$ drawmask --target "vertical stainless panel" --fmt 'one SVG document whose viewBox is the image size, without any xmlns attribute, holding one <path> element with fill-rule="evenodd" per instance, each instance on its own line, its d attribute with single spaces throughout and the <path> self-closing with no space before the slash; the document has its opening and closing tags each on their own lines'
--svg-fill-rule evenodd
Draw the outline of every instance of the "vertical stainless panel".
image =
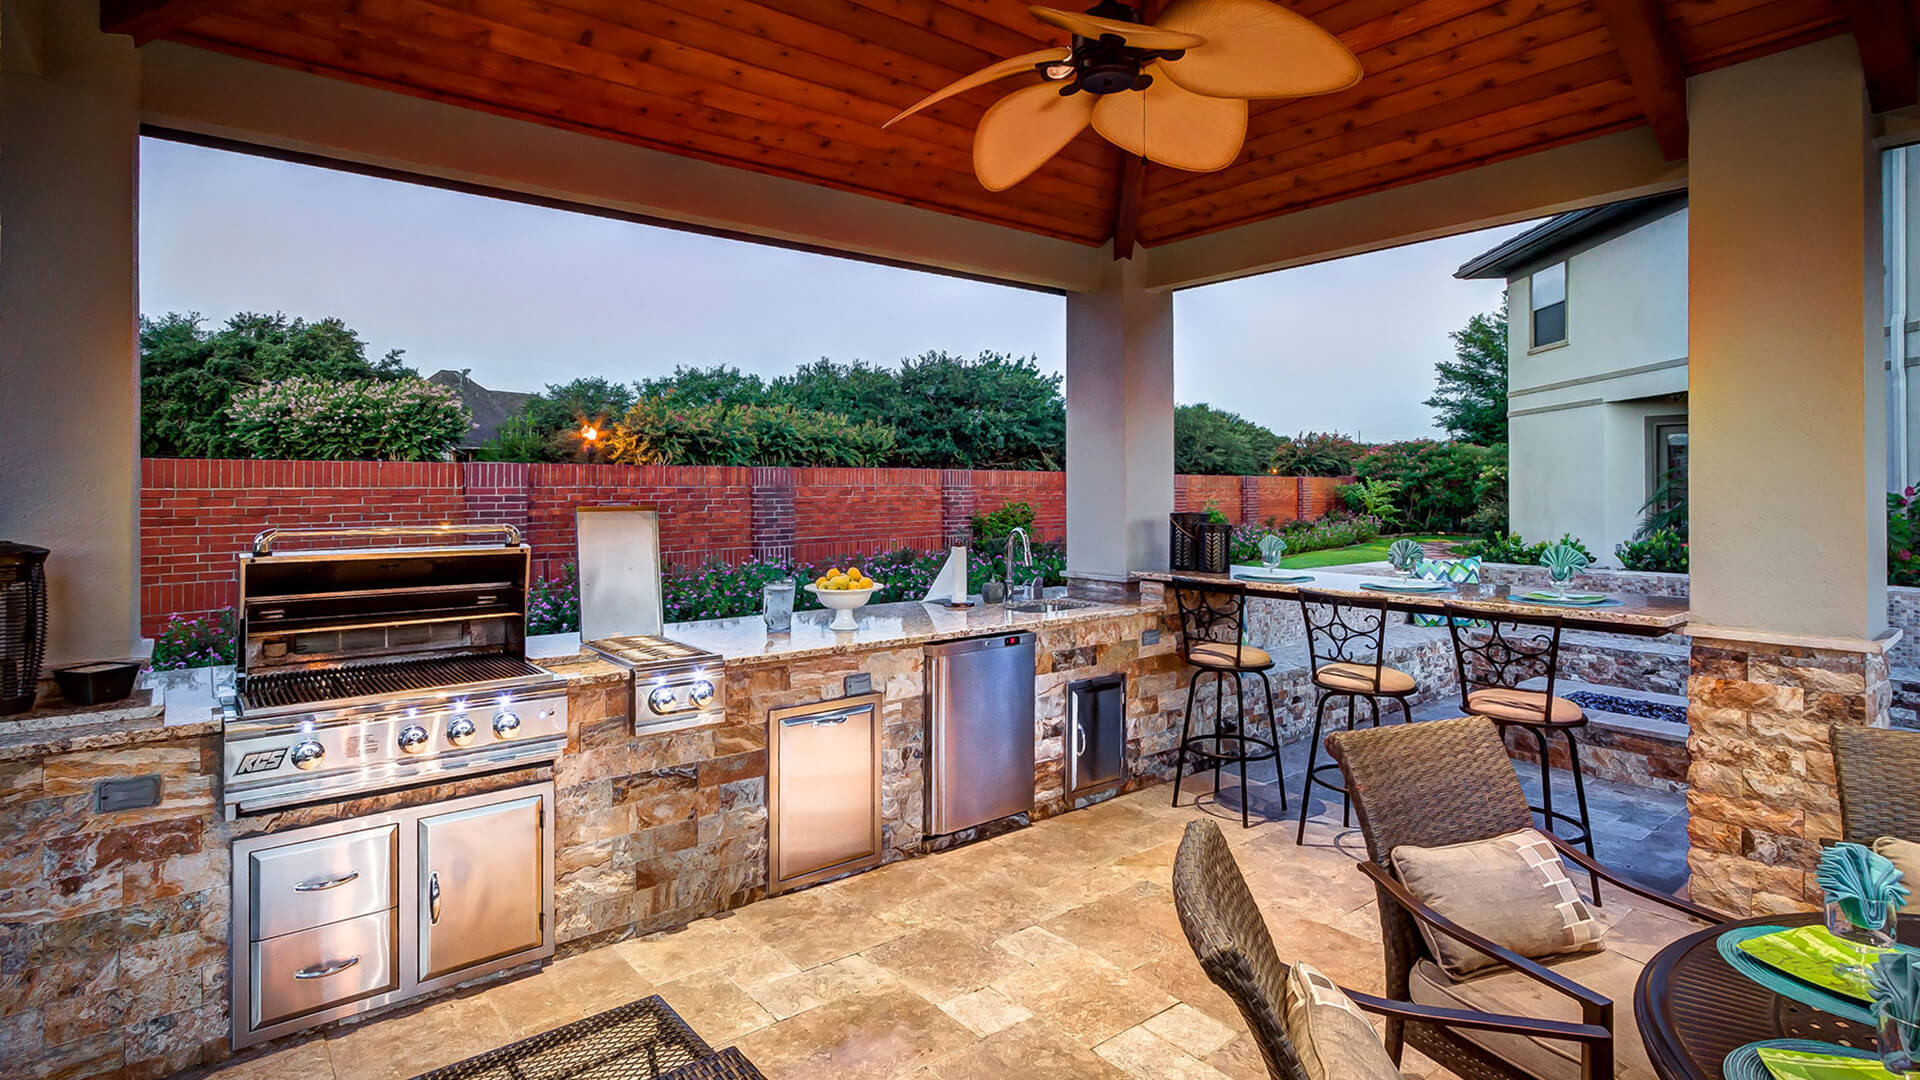
<svg viewBox="0 0 1920 1080">
<path fill-rule="evenodd" d="M 774 892 L 877 864 L 882 853 L 879 797 L 880 695 L 873 695 L 774 710 L 768 715 L 771 744 L 769 800 L 772 817 L 770 826 L 771 888 Z"/>
<path fill-rule="evenodd" d="M 498 957 L 540 947 L 542 943 L 543 796 L 535 795 L 511 801 L 423 818 L 418 823 L 419 979 L 424 982 Z"/>
<path fill-rule="evenodd" d="M 927 650 L 927 664 L 930 770 L 928 808 L 930 834 L 945 834 L 1031 810 L 1034 796 L 1035 637 L 1028 632 L 970 639 L 933 646 Z"/>
<path fill-rule="evenodd" d="M 1123 677 L 1116 675 L 1076 683 L 1068 688 L 1067 727 L 1065 733 L 1067 768 L 1066 786 L 1069 798 L 1115 785 L 1125 778 L 1125 694 Z"/>
</svg>

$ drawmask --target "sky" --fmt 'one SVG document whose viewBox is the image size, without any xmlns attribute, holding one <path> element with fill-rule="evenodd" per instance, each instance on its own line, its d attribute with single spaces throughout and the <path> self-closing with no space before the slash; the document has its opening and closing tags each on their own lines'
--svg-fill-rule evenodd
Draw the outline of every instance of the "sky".
<svg viewBox="0 0 1920 1080">
<path fill-rule="evenodd" d="M 1060 372 L 1064 362 L 1064 299 L 1054 295 L 608 219 L 146 138 L 141 159 L 140 286 L 143 313 L 198 312 L 213 326 L 239 311 L 279 311 L 311 319 L 335 315 L 360 333 L 375 357 L 397 347 L 421 374 L 465 367 L 482 386 L 521 391 L 592 374 L 626 381 L 719 362 L 771 377 L 820 357 L 891 364 L 933 348 L 968 357 L 984 350 L 1036 356 L 1043 371 Z M 1453 280 L 1456 266 L 1525 227 L 1513 226 L 1175 293 L 1176 398 L 1230 409 L 1281 432 L 1336 431 L 1377 441 L 1432 435 L 1433 364 L 1451 354 L 1447 333 L 1499 302 L 1501 283 Z"/>
</svg>

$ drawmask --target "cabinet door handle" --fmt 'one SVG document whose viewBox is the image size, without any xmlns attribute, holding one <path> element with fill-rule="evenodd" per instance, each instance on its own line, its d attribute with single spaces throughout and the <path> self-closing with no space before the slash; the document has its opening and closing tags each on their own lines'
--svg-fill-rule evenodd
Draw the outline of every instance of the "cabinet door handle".
<svg viewBox="0 0 1920 1080">
<path fill-rule="evenodd" d="M 328 977 L 350 969 L 360 963 L 360 956 L 355 955 L 348 958 L 309 966 L 296 971 L 293 977 L 298 980 L 308 980 Z"/>
<path fill-rule="evenodd" d="M 358 879 L 359 871 L 350 871 L 344 874 L 329 878 L 304 881 L 293 886 L 293 890 L 297 892 L 315 892 L 335 888 Z"/>
<path fill-rule="evenodd" d="M 431 924 L 437 924 L 441 914 L 441 888 L 437 872 L 430 872 L 429 891 L 429 911 Z"/>
<path fill-rule="evenodd" d="M 1076 719 L 1074 723 L 1073 755 L 1077 757 L 1085 753 L 1086 735 L 1083 725 Z"/>
</svg>

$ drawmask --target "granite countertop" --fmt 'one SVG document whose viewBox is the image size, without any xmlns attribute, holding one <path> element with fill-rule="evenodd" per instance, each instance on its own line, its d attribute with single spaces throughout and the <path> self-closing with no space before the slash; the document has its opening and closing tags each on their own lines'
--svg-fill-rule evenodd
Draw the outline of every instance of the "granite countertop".
<svg viewBox="0 0 1920 1080">
<path fill-rule="evenodd" d="M 1515 596 L 1500 596 L 1495 585 L 1459 584 L 1450 592 L 1422 594 L 1385 592 L 1364 588 L 1368 582 L 1379 582 L 1384 575 L 1367 575 L 1303 569 L 1313 580 L 1296 583 L 1266 582 L 1251 578 L 1186 571 L 1142 571 L 1133 573 L 1137 580 L 1167 583 L 1177 582 L 1203 586 L 1230 582 L 1246 588 L 1251 595 L 1292 598 L 1302 590 L 1325 591 L 1373 601 L 1384 601 L 1394 610 L 1440 613 L 1449 602 L 1493 618 L 1506 614 L 1535 617 L 1558 616 L 1567 628 L 1649 636 L 1658 636 L 1681 630 L 1689 620 L 1689 609 L 1685 599 L 1624 592 L 1606 592 L 1612 603 L 1605 606 L 1582 607 L 1569 605 L 1530 603 Z"/>
<path fill-rule="evenodd" d="M 210 734 L 219 731 L 222 723 L 216 713 L 192 714 L 177 720 L 170 715 L 163 688 L 139 689 L 129 699 L 100 706 L 47 708 L 0 719 L 0 763 L 69 752 L 110 749 L 129 745 Z"/>
<path fill-rule="evenodd" d="M 795 612 L 790 632 L 769 634 L 760 615 L 667 624 L 663 636 L 721 655 L 728 664 L 745 665 L 930 643 L 1008 631 L 1030 630 L 1159 610 L 1161 605 L 1076 601 L 1081 606 L 1050 613 L 1015 612 L 1000 604 L 980 604 L 960 610 L 916 602 L 871 605 L 857 610 L 858 630 L 833 632 L 827 625 L 834 613 L 826 610 Z M 529 658 L 544 667 L 571 675 L 579 667 L 571 658 L 580 656 L 578 634 L 552 635 L 529 642 Z"/>
</svg>

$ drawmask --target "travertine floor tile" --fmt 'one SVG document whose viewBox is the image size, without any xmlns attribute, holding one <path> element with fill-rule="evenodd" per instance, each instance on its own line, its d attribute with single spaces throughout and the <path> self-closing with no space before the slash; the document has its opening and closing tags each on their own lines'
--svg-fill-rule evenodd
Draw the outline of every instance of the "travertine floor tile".
<svg viewBox="0 0 1920 1080">
<path fill-rule="evenodd" d="M 739 909 L 734 919 L 803 970 L 837 960 L 902 936 L 907 928 L 875 917 L 862 906 L 833 892 L 816 888 L 788 894 Z"/>
<path fill-rule="evenodd" d="M 941 1009 L 978 1036 L 988 1036 L 1031 1018 L 1031 1012 L 991 987 L 984 987 L 941 1003 Z"/>
<path fill-rule="evenodd" d="M 1148 981 L 1132 975 L 1083 949 L 1081 953 L 1004 977 L 993 986 L 1057 1028 L 1091 1047 L 1176 1004 L 1174 999 Z"/>
<path fill-rule="evenodd" d="M 381 1019 L 374 1023 L 350 1025 L 328 1035 L 327 1048 L 335 1076 L 357 1080 L 384 1080 L 406 1078 L 469 1058 L 514 1041 L 518 1037 L 492 1006 L 477 995 L 435 1001 L 418 1010 Z"/>
<path fill-rule="evenodd" d="M 1099 955 L 1122 968 L 1130 969 L 1188 949 L 1174 909 L 1171 890 L 1164 885 L 1141 883 L 1114 894 L 1075 908 L 1043 924 L 1047 931 Z"/>
<path fill-rule="evenodd" d="M 747 923 L 736 916 L 699 919 L 681 929 L 617 943 L 610 946 L 637 971 L 656 984 L 726 965 L 763 946 L 764 942 L 748 929 Z"/>
<path fill-rule="evenodd" d="M 1228 1044 L 1243 1027 L 1239 1025 L 1230 1027 L 1188 1004 L 1181 1003 L 1147 1020 L 1143 1026 L 1157 1036 L 1193 1057 L 1203 1059 Z"/>
<path fill-rule="evenodd" d="M 223 1080 L 333 1080 L 335 1075 L 326 1041 L 323 1037 L 280 1049 L 265 1055 L 233 1063 L 215 1071 L 211 1076 Z"/>
<path fill-rule="evenodd" d="M 475 999 L 488 1004 L 520 1038 L 569 1023 L 653 994 L 652 983 L 640 974 L 614 949 L 604 947 L 559 960 L 536 973 L 488 988 Z"/>
<path fill-rule="evenodd" d="M 1034 965 L 1046 964 L 1075 954 L 1079 947 L 1039 926 L 1030 926 L 999 938 L 996 942 L 996 946 Z"/>
<path fill-rule="evenodd" d="M 1128 1029 L 1095 1047 L 1096 1054 L 1140 1080 L 1225 1080 L 1222 1073 L 1155 1035 L 1142 1025 Z"/>
<path fill-rule="evenodd" d="M 967 1048 L 976 1036 L 931 1003 L 902 987 L 895 986 L 842 998 L 756 1031 L 736 1041 L 740 1050 L 770 1079 L 832 1077 L 838 1080 L 879 1080 L 932 1063 Z"/>
<path fill-rule="evenodd" d="M 854 994 L 896 985 L 896 981 L 890 973 L 857 954 L 780 978 L 742 987 L 778 1021 Z"/>
<path fill-rule="evenodd" d="M 1027 962 L 993 946 L 987 938 L 943 926 L 911 933 L 863 953 L 863 957 L 886 970 L 932 1002 L 943 1002 L 990 984 L 1000 976 L 1029 966 Z"/>
<path fill-rule="evenodd" d="M 1021 1022 L 975 1043 L 971 1047 L 933 1066 L 930 1073 L 938 1080 L 1009 1080 L 1016 1077 L 1044 1077 L 1050 1080 L 1125 1080 L 1128 1074 L 1110 1064 L 1072 1038 L 1037 1019 Z"/>
<path fill-rule="evenodd" d="M 772 1024 L 775 1018 L 744 990 L 720 972 L 706 971 L 656 985 L 656 993 L 711 1046 L 723 1047 L 747 1033 Z"/>
</svg>

